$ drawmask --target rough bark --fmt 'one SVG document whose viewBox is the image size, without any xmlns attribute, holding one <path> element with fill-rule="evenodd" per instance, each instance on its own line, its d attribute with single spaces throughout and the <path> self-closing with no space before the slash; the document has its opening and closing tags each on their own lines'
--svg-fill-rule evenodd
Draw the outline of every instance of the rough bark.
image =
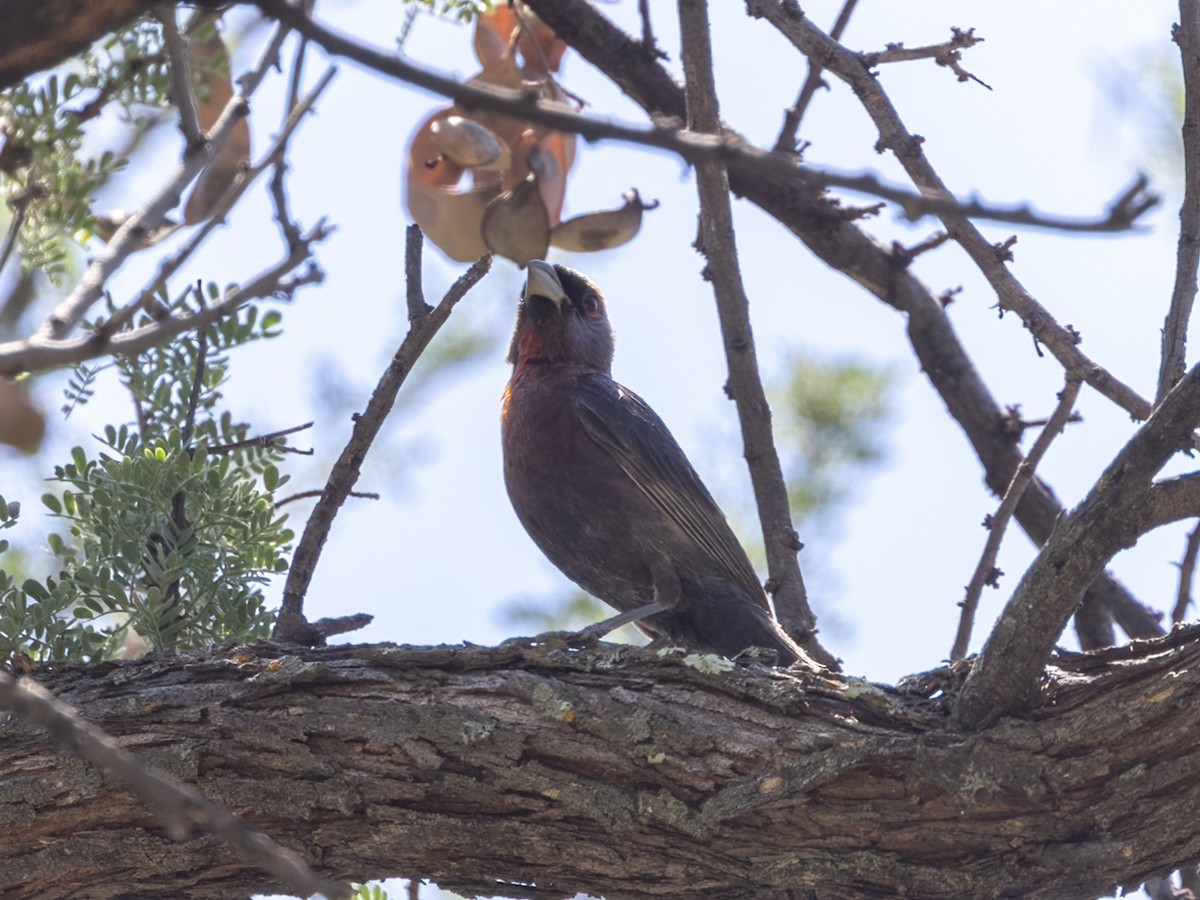
<svg viewBox="0 0 1200 900">
<path fill-rule="evenodd" d="M 154 4 L 148 0 L 0 0 L 0 90 L 16 84 L 30 75 L 52 67 L 85 49 L 95 41 L 124 26 L 152 8 Z"/>
<path fill-rule="evenodd" d="M 579 653 L 553 649 L 361 646 L 295 652 L 273 646 L 42 673 L 39 680 L 155 764 L 199 786 L 336 878 L 425 877 L 463 893 L 550 897 L 582 891 L 611 898 L 922 896 L 1088 897 L 1200 857 L 1200 705 L 1200 629 L 1191 628 L 1154 641 L 1055 661 L 1034 714 L 971 734 L 956 729 L 946 712 L 963 670 L 929 673 L 892 688 L 856 680 L 773 672 L 756 663 L 707 674 L 671 655 L 607 646 Z M 11 720 L 0 727 L 0 889 L 4 897 L 222 896 L 279 889 L 213 838 L 173 844 L 144 810 L 84 765 L 59 755 L 38 730 Z"/>
</svg>

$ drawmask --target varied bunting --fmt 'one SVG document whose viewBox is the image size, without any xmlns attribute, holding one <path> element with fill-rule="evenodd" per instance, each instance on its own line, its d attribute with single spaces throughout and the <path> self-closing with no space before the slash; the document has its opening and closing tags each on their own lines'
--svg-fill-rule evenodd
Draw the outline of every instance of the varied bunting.
<svg viewBox="0 0 1200 900">
<path fill-rule="evenodd" d="M 724 516 L 665 425 L 641 398 L 612 379 L 613 335 L 600 291 L 585 276 L 568 268 L 532 260 L 508 357 L 514 369 L 502 401 L 502 429 L 505 482 L 516 514 L 536 544 L 561 571 L 580 586 L 623 613 L 597 626 L 601 634 L 631 620 L 652 636 L 733 655 L 753 645 L 775 649 L 785 665 L 807 657 L 774 620 L 758 577 Z"/>
</svg>

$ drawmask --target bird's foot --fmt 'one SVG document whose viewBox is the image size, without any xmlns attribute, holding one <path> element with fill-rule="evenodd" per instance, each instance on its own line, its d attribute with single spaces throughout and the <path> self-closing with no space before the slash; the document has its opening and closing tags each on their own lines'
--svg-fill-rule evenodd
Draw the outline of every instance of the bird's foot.
<svg viewBox="0 0 1200 900">
<path fill-rule="evenodd" d="M 516 647 L 536 647 L 540 646 L 564 649 L 583 649 L 595 645 L 606 632 L 595 633 L 591 630 L 596 626 L 590 626 L 579 631 L 549 631 L 531 636 L 520 636 L 507 639 L 500 644 L 500 649 L 510 649 Z"/>
</svg>

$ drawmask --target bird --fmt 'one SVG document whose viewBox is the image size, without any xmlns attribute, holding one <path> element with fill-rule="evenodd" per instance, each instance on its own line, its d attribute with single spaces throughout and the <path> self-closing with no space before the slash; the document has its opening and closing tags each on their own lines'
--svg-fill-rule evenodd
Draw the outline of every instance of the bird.
<svg viewBox="0 0 1200 900">
<path fill-rule="evenodd" d="M 732 657 L 754 646 L 775 650 L 782 665 L 812 659 L 778 626 L 755 570 L 720 509 L 663 421 L 637 394 L 613 380 L 614 337 L 602 292 L 590 279 L 573 269 L 536 259 L 529 262 L 508 357 L 513 369 L 500 406 L 505 487 L 518 519 L 539 549 L 569 579 L 620 613 L 580 633 L 593 639 L 631 621 L 656 641 L 699 648 Z"/>
</svg>

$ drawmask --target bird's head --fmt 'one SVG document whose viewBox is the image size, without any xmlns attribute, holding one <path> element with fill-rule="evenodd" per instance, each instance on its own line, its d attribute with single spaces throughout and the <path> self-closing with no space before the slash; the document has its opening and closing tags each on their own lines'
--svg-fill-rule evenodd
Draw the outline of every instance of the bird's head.
<svg viewBox="0 0 1200 900">
<path fill-rule="evenodd" d="M 531 363 L 565 363 L 579 365 L 590 371 L 610 372 L 614 349 L 614 341 L 602 294 L 594 284 L 579 272 L 540 260 L 533 260 L 528 263 L 526 287 L 522 295 L 508 359 L 516 368 Z"/>
</svg>

